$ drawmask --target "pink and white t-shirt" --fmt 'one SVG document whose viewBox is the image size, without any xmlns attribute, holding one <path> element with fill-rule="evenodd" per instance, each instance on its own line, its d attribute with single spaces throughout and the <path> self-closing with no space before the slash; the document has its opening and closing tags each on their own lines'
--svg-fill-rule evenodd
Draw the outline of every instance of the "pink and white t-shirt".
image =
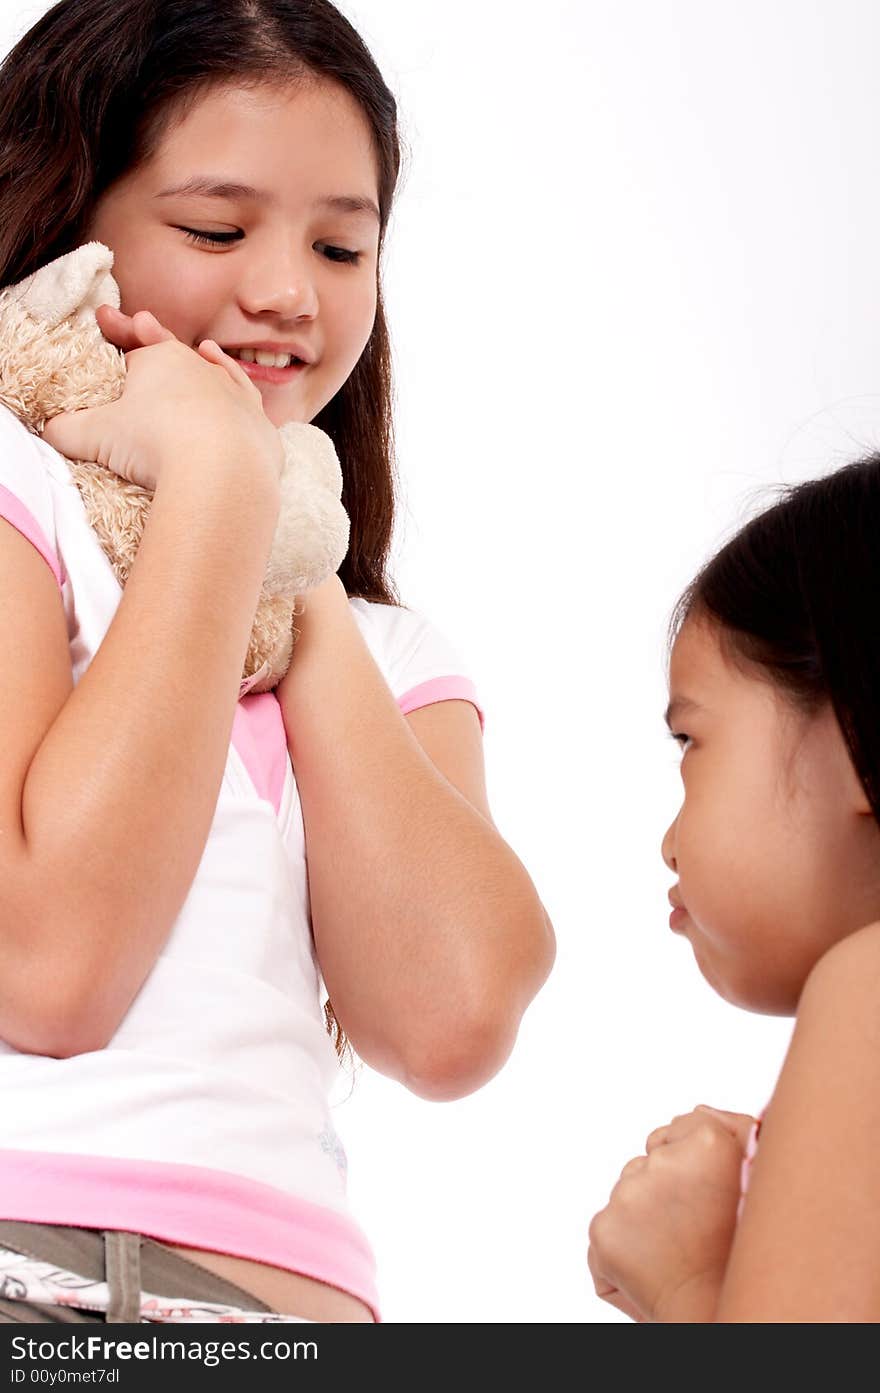
<svg viewBox="0 0 880 1393">
<path fill-rule="evenodd" d="M 0 1039 L 0 1218 L 138 1231 L 162 1241 L 242 1256 L 315 1278 L 350 1292 L 378 1311 L 374 1256 L 346 1203 L 346 1156 L 333 1126 L 329 1098 L 339 1065 L 323 1024 L 321 979 L 311 934 L 303 821 L 278 700 L 271 693 L 245 696 L 238 703 L 224 776 L 208 840 L 188 897 L 150 975 L 106 1049 L 62 1059 L 22 1054 Z M 40 552 L 59 586 L 67 622 L 74 683 L 80 679 L 108 631 L 122 592 L 92 529 L 65 459 L 0 405 L 0 513 Z M 426 619 L 405 608 L 352 599 L 351 611 L 403 714 L 446 698 L 479 704 L 455 650 Z M 132 799 L 149 796 L 149 790 L 131 789 Z"/>
</svg>

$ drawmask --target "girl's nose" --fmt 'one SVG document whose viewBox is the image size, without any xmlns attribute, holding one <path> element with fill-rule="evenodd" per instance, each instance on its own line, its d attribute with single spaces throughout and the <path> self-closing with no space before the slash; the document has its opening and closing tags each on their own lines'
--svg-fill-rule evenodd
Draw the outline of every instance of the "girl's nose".
<svg viewBox="0 0 880 1393">
<path fill-rule="evenodd" d="M 270 260 L 254 267 L 250 278 L 240 293 L 241 306 L 251 315 L 269 311 L 284 319 L 313 319 L 318 313 L 318 297 L 314 281 L 303 264 L 292 256 L 274 261 Z"/>
<path fill-rule="evenodd" d="M 665 832 L 661 845 L 661 853 L 665 864 L 672 872 L 677 873 L 677 863 L 675 853 L 675 839 L 678 817 L 676 817 Z"/>
</svg>

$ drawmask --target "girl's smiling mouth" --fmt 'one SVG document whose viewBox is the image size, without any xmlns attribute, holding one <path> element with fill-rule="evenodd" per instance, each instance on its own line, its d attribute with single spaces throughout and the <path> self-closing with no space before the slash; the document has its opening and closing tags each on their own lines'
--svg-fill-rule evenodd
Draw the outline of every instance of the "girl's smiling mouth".
<svg viewBox="0 0 880 1393">
<path fill-rule="evenodd" d="M 224 351 L 240 363 L 243 370 L 252 380 L 283 384 L 290 382 L 307 367 L 311 365 L 313 356 L 309 349 L 301 343 L 266 342 L 224 346 Z"/>
<path fill-rule="evenodd" d="M 284 384 L 289 383 L 306 370 L 309 365 L 298 359 L 292 360 L 288 366 L 280 367 L 236 358 L 243 370 L 253 381 L 264 381 L 276 384 Z"/>
</svg>

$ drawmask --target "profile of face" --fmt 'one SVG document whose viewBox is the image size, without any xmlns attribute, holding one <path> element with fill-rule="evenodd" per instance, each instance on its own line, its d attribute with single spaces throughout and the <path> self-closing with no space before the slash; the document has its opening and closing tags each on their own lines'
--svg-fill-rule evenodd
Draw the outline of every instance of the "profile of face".
<svg viewBox="0 0 880 1393">
<path fill-rule="evenodd" d="M 880 917 L 880 834 L 830 704 L 807 716 L 756 668 L 753 674 L 734 664 L 723 649 L 716 626 L 691 616 L 682 627 L 671 655 L 667 721 L 682 747 L 683 802 L 664 838 L 661 853 L 678 880 L 670 891 L 670 926 L 689 940 L 701 972 L 718 993 L 736 1005 L 767 1014 L 794 1014 L 808 974 L 825 952 L 848 933 Z"/>
<path fill-rule="evenodd" d="M 311 421 L 347 380 L 369 339 L 376 312 L 379 228 L 377 163 L 369 124 L 354 98 L 336 83 L 313 79 L 290 86 L 214 86 L 199 98 L 167 130 L 152 159 L 119 178 L 99 200 L 86 237 L 110 246 L 124 313 L 149 310 L 183 342 L 194 348 L 207 337 L 228 351 L 260 345 L 304 360 L 289 367 L 244 366 L 261 391 L 265 413 L 274 424 Z"/>
</svg>

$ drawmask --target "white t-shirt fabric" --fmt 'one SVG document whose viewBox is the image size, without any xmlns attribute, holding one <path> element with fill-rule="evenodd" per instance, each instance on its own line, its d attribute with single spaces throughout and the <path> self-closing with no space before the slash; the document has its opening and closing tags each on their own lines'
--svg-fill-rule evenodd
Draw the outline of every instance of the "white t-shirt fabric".
<svg viewBox="0 0 880 1393">
<path fill-rule="evenodd" d="M 374 1255 L 346 1205 L 346 1156 L 331 1119 L 329 1096 L 339 1065 L 324 1025 L 320 974 L 311 932 L 302 816 L 278 700 L 267 692 L 239 700 L 214 820 L 190 892 L 146 982 L 106 1048 L 64 1059 L 22 1053 L 0 1040 L 0 1218 L 133 1231 L 164 1241 L 253 1259 L 329 1282 L 379 1310 Z M 108 630 L 122 592 L 93 530 L 65 458 L 0 405 L 0 514 L 33 543 L 59 583 L 67 624 L 74 683 L 81 678 Z M 471 701 L 483 720 L 475 690 L 455 649 L 427 619 L 407 608 L 351 599 L 351 612 L 402 713 L 446 698 Z"/>
</svg>

